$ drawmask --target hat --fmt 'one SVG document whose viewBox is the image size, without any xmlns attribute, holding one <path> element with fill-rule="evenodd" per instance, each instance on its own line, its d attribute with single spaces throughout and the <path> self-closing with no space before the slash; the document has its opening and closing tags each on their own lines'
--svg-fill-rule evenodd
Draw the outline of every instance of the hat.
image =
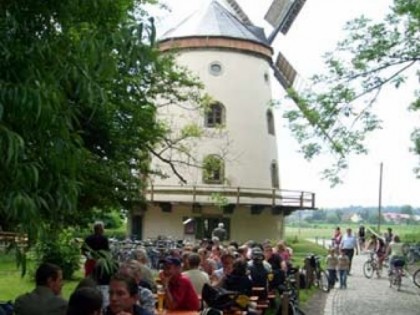
<svg viewBox="0 0 420 315">
<path fill-rule="evenodd" d="M 165 265 L 170 265 L 181 266 L 181 259 L 177 257 L 171 256 L 169 256 L 162 260 L 161 259 L 161 263 Z"/>
<path fill-rule="evenodd" d="M 256 248 L 253 248 L 251 254 L 252 258 L 259 258 L 264 257 L 263 251 L 258 247 L 254 247 Z"/>
</svg>

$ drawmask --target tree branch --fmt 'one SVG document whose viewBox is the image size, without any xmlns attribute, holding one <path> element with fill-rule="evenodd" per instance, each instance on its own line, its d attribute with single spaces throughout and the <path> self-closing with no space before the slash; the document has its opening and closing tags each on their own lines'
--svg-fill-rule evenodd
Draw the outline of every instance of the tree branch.
<svg viewBox="0 0 420 315">
<path fill-rule="evenodd" d="M 187 182 L 183 176 L 178 172 L 173 162 L 173 161 L 170 160 L 165 158 L 153 150 L 154 149 L 147 145 L 146 144 L 146 148 L 156 157 L 163 162 L 169 165 L 176 176 L 180 179 L 182 183 L 186 184 Z"/>
</svg>

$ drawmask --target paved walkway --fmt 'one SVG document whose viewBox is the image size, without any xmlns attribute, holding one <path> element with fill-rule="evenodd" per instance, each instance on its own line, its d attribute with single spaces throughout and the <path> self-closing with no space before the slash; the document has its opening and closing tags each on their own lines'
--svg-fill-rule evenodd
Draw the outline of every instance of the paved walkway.
<svg viewBox="0 0 420 315">
<path fill-rule="evenodd" d="M 381 279 L 374 276 L 370 279 L 365 278 L 363 274 L 363 264 L 368 258 L 367 254 L 363 254 L 354 256 L 352 266 L 352 275 L 348 277 L 347 281 L 348 289 L 342 289 L 334 288 L 328 295 L 324 311 L 324 315 L 353 315 L 365 314 L 396 315 L 420 315 L 420 289 L 413 285 L 411 277 L 404 277 L 402 282 L 401 291 L 397 291 L 395 287 L 390 288 L 386 268 Z"/>
</svg>

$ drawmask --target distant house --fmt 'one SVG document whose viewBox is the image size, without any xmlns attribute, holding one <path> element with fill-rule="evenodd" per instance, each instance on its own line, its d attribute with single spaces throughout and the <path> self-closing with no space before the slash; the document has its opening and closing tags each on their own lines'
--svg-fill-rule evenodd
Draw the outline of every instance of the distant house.
<svg viewBox="0 0 420 315">
<path fill-rule="evenodd" d="M 388 222 L 399 223 L 403 221 L 409 220 L 412 216 L 413 218 L 413 219 L 417 221 L 416 218 L 416 217 L 420 217 L 420 216 L 414 216 L 408 215 L 410 214 L 405 214 L 393 212 L 388 212 L 390 213 L 384 213 L 383 216 L 385 220 L 386 221 Z"/>
<path fill-rule="evenodd" d="M 355 223 L 359 223 L 364 220 L 362 218 L 359 214 L 355 213 L 353 214 L 351 214 L 350 219 L 351 222 Z"/>
</svg>

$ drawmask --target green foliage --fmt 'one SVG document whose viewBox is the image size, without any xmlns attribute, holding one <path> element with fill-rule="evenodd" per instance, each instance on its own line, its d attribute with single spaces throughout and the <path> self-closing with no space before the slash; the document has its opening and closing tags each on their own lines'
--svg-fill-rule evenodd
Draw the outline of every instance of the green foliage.
<svg viewBox="0 0 420 315">
<path fill-rule="evenodd" d="M 207 155 L 203 160 L 203 177 L 205 183 L 223 183 L 224 179 L 224 163 L 222 159 L 218 156 L 216 155 Z"/>
<path fill-rule="evenodd" d="M 191 99 L 198 104 L 201 85 L 184 69 L 177 67 L 172 56 L 160 54 L 156 42 L 156 33 L 153 21 L 142 8 L 145 3 L 156 1 L 124 0 L 64 1 L 17 0 L 3 2 L 0 6 L 0 25 L 3 35 L 0 40 L 0 150 L 0 222 L 5 229 L 25 231 L 32 240 L 43 227 L 53 223 L 57 230 L 70 225 L 86 225 L 93 216 L 93 209 L 130 209 L 141 200 L 139 193 L 145 184 L 139 175 L 149 173 L 149 154 L 157 144 L 164 140 L 167 131 L 156 119 L 156 99 L 166 99 L 170 104 Z"/>
<path fill-rule="evenodd" d="M 210 196 L 210 200 L 220 209 L 221 209 L 228 204 L 228 198 L 220 193 L 212 193 Z"/>
<path fill-rule="evenodd" d="M 368 152 L 364 142 L 369 134 L 381 128 L 381 122 L 374 112 L 374 104 L 380 92 L 389 85 L 397 88 L 406 82 L 406 76 L 419 76 L 420 72 L 410 71 L 417 68 L 420 61 L 420 8 L 418 0 L 394 0 L 394 6 L 381 23 L 374 23 L 363 16 L 347 24 L 346 29 L 348 33 L 347 38 L 338 44 L 336 50 L 325 55 L 327 73 L 315 75 L 312 79 L 310 90 L 298 91 L 291 90 L 287 93 L 296 102 L 297 110 L 286 111 L 285 116 L 289 121 L 290 129 L 300 144 L 305 158 L 309 160 L 322 153 L 328 153 L 335 156 L 335 162 L 322 174 L 334 185 L 340 183 L 340 172 L 348 168 L 347 157 L 352 154 L 364 154 Z M 411 136 L 415 147 L 411 150 L 420 156 L 420 134 L 417 129 Z M 419 94 L 417 93 L 410 108 L 414 111 L 419 109 Z M 415 170 L 420 175 L 420 167 Z"/>
<path fill-rule="evenodd" d="M 80 268 L 80 261 L 81 253 L 80 244 L 77 243 L 75 239 L 73 230 L 69 229 L 65 229 L 61 231 L 49 231 L 49 233 L 42 233 L 35 247 L 35 255 L 38 264 L 45 262 L 53 263 L 61 267 L 63 271 L 63 279 L 71 279 L 75 271 Z"/>
</svg>

